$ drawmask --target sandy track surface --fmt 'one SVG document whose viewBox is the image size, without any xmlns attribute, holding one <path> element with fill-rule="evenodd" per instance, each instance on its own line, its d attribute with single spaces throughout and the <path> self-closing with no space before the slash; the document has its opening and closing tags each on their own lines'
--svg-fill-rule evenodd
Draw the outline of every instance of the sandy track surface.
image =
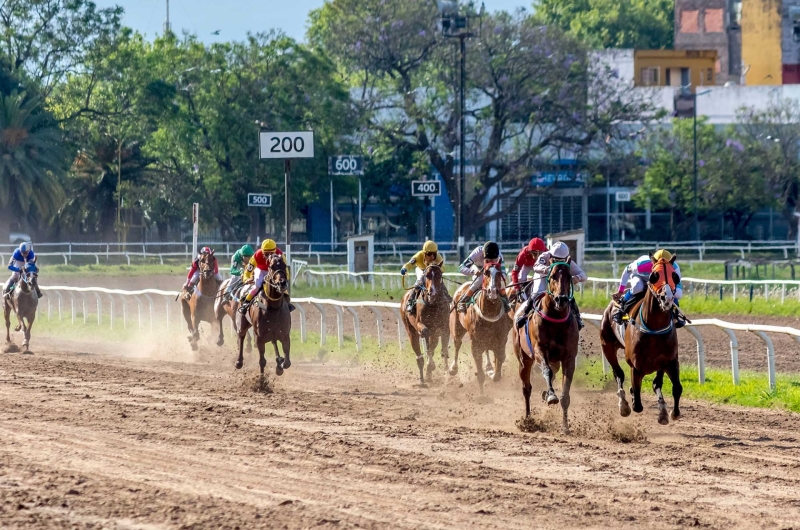
<svg viewBox="0 0 800 530">
<path fill-rule="evenodd" d="M 565 436 L 549 426 L 545 432 L 522 433 L 514 426 L 523 405 L 511 358 L 504 382 L 487 386 L 487 398 L 476 397 L 473 385 L 447 378 L 427 389 L 415 388 L 408 372 L 298 362 L 280 379 L 271 378 L 272 394 L 256 390 L 255 358 L 247 356 L 244 372 L 234 372 L 229 350 L 201 350 L 201 357 L 184 362 L 122 357 L 119 347 L 41 339 L 36 355 L 0 354 L 0 527 L 7 528 L 478 528 L 559 528 L 640 527 L 800 528 L 800 416 L 783 413 L 684 402 L 684 419 L 665 428 L 656 424 L 655 398 L 648 394 L 644 415 L 622 420 L 616 417 L 613 393 L 583 393 L 573 397 L 573 436 Z M 559 415 L 536 402 L 536 415 L 545 426 L 553 424 Z"/>
</svg>

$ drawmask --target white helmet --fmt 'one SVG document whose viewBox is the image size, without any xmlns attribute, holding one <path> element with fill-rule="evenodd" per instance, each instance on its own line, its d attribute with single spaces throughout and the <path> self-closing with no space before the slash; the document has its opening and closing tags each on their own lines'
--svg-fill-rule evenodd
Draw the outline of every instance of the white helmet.
<svg viewBox="0 0 800 530">
<path fill-rule="evenodd" d="M 30 251 L 31 247 L 30 243 L 24 242 L 19 245 L 19 250 L 22 254 L 26 254 Z"/>
<path fill-rule="evenodd" d="M 553 243 L 550 247 L 549 251 L 552 256 L 558 259 L 564 260 L 569 257 L 570 253 L 569 247 L 563 242 L 559 241 Z"/>
</svg>

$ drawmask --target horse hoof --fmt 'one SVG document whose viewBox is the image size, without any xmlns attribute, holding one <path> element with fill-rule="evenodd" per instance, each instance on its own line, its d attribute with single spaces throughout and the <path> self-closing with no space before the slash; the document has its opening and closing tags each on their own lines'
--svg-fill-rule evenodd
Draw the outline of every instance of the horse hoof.
<svg viewBox="0 0 800 530">
<path fill-rule="evenodd" d="M 541 393 L 541 397 L 543 402 L 546 401 L 547 397 L 547 391 L 543 390 Z"/>
<path fill-rule="evenodd" d="M 552 394 L 548 396 L 546 401 L 547 405 L 555 405 L 559 403 L 559 399 L 558 398 L 555 394 Z"/>
<path fill-rule="evenodd" d="M 235 364 L 235 368 L 237 369 L 241 369 L 243 366 L 243 361 L 237 361 Z"/>
<path fill-rule="evenodd" d="M 677 420 L 681 418 L 681 416 L 680 412 L 678 412 L 672 411 L 670 414 L 670 419 L 674 420 L 673 421 Z"/>
<path fill-rule="evenodd" d="M 433 361 L 429 361 L 426 370 L 427 368 L 427 372 L 430 373 L 436 370 L 436 366 L 434 362 Z"/>
<path fill-rule="evenodd" d="M 626 417 L 630 416 L 631 412 L 631 409 L 627 401 L 621 401 L 619 405 L 619 409 L 621 417 Z"/>
<path fill-rule="evenodd" d="M 290 359 L 287 358 L 283 360 L 282 365 L 282 366 L 284 370 L 289 368 L 290 366 L 291 368 L 291 363 Z"/>
<path fill-rule="evenodd" d="M 458 366 L 455 364 L 453 364 L 448 371 L 449 375 L 454 376 L 456 376 L 458 373 Z"/>
<path fill-rule="evenodd" d="M 501 379 L 501 373 L 497 372 L 499 373 L 494 374 L 492 378 L 492 381 L 495 382 L 495 383 L 500 381 Z"/>
<path fill-rule="evenodd" d="M 216 343 L 217 346 L 220 347 L 224 345 L 224 341 L 223 339 L 219 339 Z"/>
<path fill-rule="evenodd" d="M 661 425 L 667 425 L 669 424 L 668 413 L 665 411 L 660 411 L 658 419 L 658 423 Z"/>
<path fill-rule="evenodd" d="M 276 369 L 276 375 L 278 376 L 282 376 L 284 372 L 283 368 L 281 366 L 277 366 Z"/>
<path fill-rule="evenodd" d="M 641 413 L 643 410 L 643 405 L 640 403 L 635 403 L 633 407 L 633 411 L 637 413 Z"/>
</svg>

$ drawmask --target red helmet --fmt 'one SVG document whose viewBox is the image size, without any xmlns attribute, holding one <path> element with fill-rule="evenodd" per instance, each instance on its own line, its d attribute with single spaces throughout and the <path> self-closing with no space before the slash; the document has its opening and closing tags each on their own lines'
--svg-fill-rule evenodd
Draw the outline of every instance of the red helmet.
<svg viewBox="0 0 800 530">
<path fill-rule="evenodd" d="M 200 254 L 212 254 L 212 249 L 209 247 L 204 247 L 200 250 Z"/>
<path fill-rule="evenodd" d="M 531 239 L 527 247 L 528 251 L 534 251 L 543 252 L 547 250 L 547 246 L 543 240 L 537 237 L 532 239 Z"/>
</svg>

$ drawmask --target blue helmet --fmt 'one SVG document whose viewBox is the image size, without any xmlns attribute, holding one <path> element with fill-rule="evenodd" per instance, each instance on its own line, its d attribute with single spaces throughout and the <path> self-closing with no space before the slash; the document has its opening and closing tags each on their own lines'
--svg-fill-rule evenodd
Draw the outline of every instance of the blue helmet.
<svg viewBox="0 0 800 530">
<path fill-rule="evenodd" d="M 23 254 L 27 254 L 30 252 L 31 248 L 31 244 L 26 242 L 22 242 L 19 247 L 19 251 Z"/>
</svg>

